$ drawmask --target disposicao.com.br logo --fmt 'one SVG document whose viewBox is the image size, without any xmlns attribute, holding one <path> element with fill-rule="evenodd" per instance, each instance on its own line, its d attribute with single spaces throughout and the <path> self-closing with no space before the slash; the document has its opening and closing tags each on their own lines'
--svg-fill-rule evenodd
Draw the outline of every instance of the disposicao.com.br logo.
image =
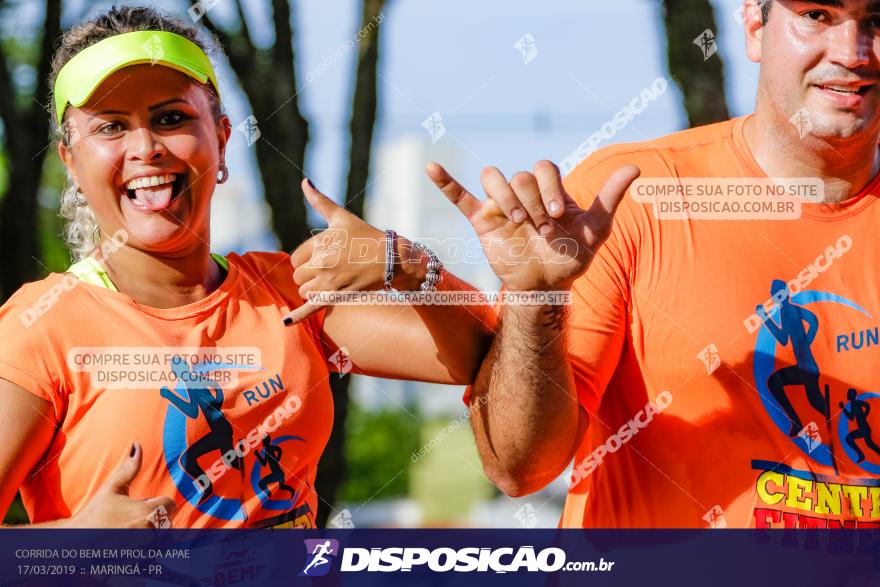
<svg viewBox="0 0 880 587">
<path fill-rule="evenodd" d="M 496 573 L 577 571 L 602 572 L 611 571 L 615 562 L 602 559 L 598 561 L 567 561 L 565 551 L 560 548 L 551 547 L 536 551 L 533 546 L 522 546 L 517 548 L 507 547 L 494 548 L 482 547 L 448 548 L 397 547 L 373 548 L 345 547 L 342 551 L 340 561 L 340 572 L 411 572 L 415 568 L 425 568 L 434 572 L 492 572 Z M 338 540 L 305 540 L 308 558 L 301 576 L 316 576 L 328 574 L 332 561 L 339 553 Z"/>
<path fill-rule="evenodd" d="M 329 571 L 331 567 L 333 559 L 338 555 L 339 549 L 339 544 L 337 540 L 333 539 L 305 539 L 304 541 L 307 553 L 307 558 L 306 563 L 299 576 L 325 576 Z"/>
</svg>

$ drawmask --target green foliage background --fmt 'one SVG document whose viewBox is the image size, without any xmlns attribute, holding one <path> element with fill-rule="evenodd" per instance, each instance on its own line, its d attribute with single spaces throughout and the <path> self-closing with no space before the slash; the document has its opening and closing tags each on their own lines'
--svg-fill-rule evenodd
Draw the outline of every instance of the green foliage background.
<svg viewBox="0 0 880 587">
<path fill-rule="evenodd" d="M 338 497 L 343 502 L 359 502 L 407 495 L 412 453 L 419 449 L 421 424 L 404 411 L 387 409 L 377 412 L 368 412 L 352 401 L 347 423 L 346 455 L 348 464 L 346 479 Z"/>
</svg>

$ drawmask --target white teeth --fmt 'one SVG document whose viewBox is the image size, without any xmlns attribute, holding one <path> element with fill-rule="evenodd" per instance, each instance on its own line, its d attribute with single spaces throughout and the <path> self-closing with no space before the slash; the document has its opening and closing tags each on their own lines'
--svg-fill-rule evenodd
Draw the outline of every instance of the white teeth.
<svg viewBox="0 0 880 587">
<path fill-rule="evenodd" d="M 167 174 L 163 175 L 139 177 L 129 181 L 125 185 L 125 189 L 136 189 L 140 188 L 160 185 L 172 182 L 176 180 L 177 176 L 176 174 Z"/>
<path fill-rule="evenodd" d="M 859 92 L 861 88 L 856 88 L 844 86 L 830 85 L 824 86 L 824 88 L 842 93 L 850 94 L 854 94 Z"/>
</svg>

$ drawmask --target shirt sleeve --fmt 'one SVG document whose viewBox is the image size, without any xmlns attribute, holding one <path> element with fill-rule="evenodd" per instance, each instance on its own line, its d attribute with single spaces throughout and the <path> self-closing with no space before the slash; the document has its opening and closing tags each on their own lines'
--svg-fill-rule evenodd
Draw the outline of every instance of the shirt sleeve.
<svg viewBox="0 0 880 587">
<path fill-rule="evenodd" d="M 629 301 L 629 288 L 626 271 L 619 263 L 616 244 L 604 247 L 598 252 L 586 275 L 576 281 L 573 286 L 569 322 L 568 352 L 579 403 L 591 414 L 598 408 L 605 390 L 620 360 L 626 336 Z M 618 239 L 613 231 L 610 238 Z"/>
<path fill-rule="evenodd" d="M 28 284 L 19 289 L 0 309 L 0 377 L 52 404 L 55 424 L 59 424 L 63 417 L 65 400 L 57 374 L 63 372 L 64 364 L 60 364 L 51 334 L 47 329 L 47 324 L 52 321 L 50 316 L 43 316 L 51 297 L 47 291 L 41 296 L 35 284 Z"/>
<path fill-rule="evenodd" d="M 651 247 L 650 208 L 634 200 L 628 190 L 616 212 L 609 237 L 597 253 L 586 273 L 573 284 L 568 351 L 580 405 L 590 414 L 598 409 L 605 391 L 619 364 L 629 333 L 632 304 L 632 289 L 644 249 Z M 630 150 L 624 144 L 599 150 L 584 161 L 562 180 L 565 189 L 583 209 L 589 208 L 609 176 L 622 165 L 635 164 L 642 170 L 641 178 L 668 176 L 669 170 L 660 153 L 650 149 Z"/>
</svg>

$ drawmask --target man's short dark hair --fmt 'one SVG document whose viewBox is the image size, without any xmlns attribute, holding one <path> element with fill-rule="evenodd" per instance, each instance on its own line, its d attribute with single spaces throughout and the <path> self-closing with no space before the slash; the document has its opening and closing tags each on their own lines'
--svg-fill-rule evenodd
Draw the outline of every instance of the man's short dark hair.
<svg viewBox="0 0 880 587">
<path fill-rule="evenodd" d="M 766 25 L 768 20 L 769 13 L 772 0 L 758 0 L 758 3 L 761 9 L 762 19 L 762 25 Z"/>
</svg>

